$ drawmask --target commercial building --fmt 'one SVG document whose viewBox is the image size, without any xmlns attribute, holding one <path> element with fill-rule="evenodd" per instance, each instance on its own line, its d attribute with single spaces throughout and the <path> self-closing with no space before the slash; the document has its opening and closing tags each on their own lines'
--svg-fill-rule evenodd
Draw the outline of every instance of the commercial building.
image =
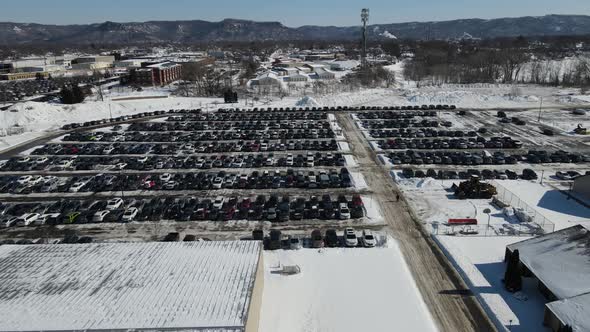
<svg viewBox="0 0 590 332">
<path fill-rule="evenodd" d="M 137 83 L 141 85 L 153 85 L 160 86 L 169 84 L 180 79 L 182 74 L 182 66 L 178 64 L 171 62 L 164 62 L 160 63 L 146 63 L 142 64 L 142 68 L 136 70 L 137 79 Z"/>
<path fill-rule="evenodd" d="M 15 246 L 5 245 L 0 248 L 0 331 L 167 331 L 256 332 L 258 328 L 263 282 L 262 244 L 256 241 L 198 242 L 123 243 L 58 245 L 35 245 Z"/>
<path fill-rule="evenodd" d="M 520 269 L 524 277 L 533 278 L 537 281 L 538 289 L 550 303 L 546 303 L 543 324 L 558 332 L 564 326 L 568 325 L 574 328 L 574 331 L 590 331 L 590 316 L 586 314 L 590 311 L 590 256 L 590 231 L 581 225 L 577 225 L 562 230 L 509 245 L 506 249 L 505 260 L 509 261 L 515 251 L 519 252 Z"/>
<path fill-rule="evenodd" d="M 25 79 L 31 79 L 36 78 L 39 76 L 41 76 L 45 78 L 49 75 L 47 72 L 41 71 L 33 71 L 29 72 L 25 72 L 11 73 L 0 74 L 0 80 L 7 80 L 9 81 Z"/>
<path fill-rule="evenodd" d="M 71 66 L 73 70 L 97 70 L 109 68 L 113 66 L 116 57 L 108 55 L 110 56 L 99 56 L 81 57 L 71 60 Z"/>
</svg>

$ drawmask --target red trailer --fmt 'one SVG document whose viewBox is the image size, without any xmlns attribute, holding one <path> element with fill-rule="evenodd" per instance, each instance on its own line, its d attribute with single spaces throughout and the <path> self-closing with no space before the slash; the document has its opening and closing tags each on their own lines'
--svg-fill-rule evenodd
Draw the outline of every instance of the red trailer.
<svg viewBox="0 0 590 332">
<path fill-rule="evenodd" d="M 448 219 L 448 224 L 451 225 L 477 225 L 477 219 L 473 218 L 465 218 L 463 219 Z"/>
</svg>

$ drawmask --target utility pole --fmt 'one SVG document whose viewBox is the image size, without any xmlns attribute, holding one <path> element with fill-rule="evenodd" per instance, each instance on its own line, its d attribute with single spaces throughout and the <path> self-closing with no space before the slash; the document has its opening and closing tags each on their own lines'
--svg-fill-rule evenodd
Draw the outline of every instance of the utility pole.
<svg viewBox="0 0 590 332">
<path fill-rule="evenodd" d="M 541 113 L 542 109 L 543 99 L 544 98 L 540 97 L 540 104 L 538 118 L 538 122 L 540 122 L 541 118 Z"/>
<path fill-rule="evenodd" d="M 367 25 L 369 18 L 369 9 L 367 8 L 363 8 L 361 12 L 361 19 L 363 24 L 362 31 L 362 43 L 361 60 L 361 64 L 364 70 L 366 68 L 367 64 L 367 59 L 366 61 L 367 53 Z"/>
</svg>

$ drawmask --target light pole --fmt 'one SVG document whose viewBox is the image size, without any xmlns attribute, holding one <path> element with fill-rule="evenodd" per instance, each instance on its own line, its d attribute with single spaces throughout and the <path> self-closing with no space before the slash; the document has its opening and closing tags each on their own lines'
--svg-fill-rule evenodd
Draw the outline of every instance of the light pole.
<svg viewBox="0 0 590 332">
<path fill-rule="evenodd" d="M 363 8 L 361 12 L 361 19 L 363 24 L 362 33 L 362 48 L 361 59 L 362 67 L 365 68 L 367 64 L 366 58 L 367 54 L 367 25 L 369 18 L 369 9 L 367 8 Z"/>
<path fill-rule="evenodd" d="M 487 236 L 490 225 L 491 211 L 489 208 L 487 208 L 483 210 L 483 214 L 484 213 L 488 215 L 488 219 L 486 231 L 486 236 Z"/>
</svg>

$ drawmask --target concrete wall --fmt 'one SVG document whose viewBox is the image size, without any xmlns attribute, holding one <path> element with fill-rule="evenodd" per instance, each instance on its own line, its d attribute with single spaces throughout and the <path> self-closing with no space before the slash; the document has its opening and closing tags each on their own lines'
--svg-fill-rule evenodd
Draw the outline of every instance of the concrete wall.
<svg viewBox="0 0 590 332">
<path fill-rule="evenodd" d="M 264 284 L 264 272 L 263 251 L 261 246 L 254 284 L 250 300 L 246 322 L 245 332 L 258 332 L 259 328 L 260 313 L 261 311 L 263 290 Z"/>
</svg>

